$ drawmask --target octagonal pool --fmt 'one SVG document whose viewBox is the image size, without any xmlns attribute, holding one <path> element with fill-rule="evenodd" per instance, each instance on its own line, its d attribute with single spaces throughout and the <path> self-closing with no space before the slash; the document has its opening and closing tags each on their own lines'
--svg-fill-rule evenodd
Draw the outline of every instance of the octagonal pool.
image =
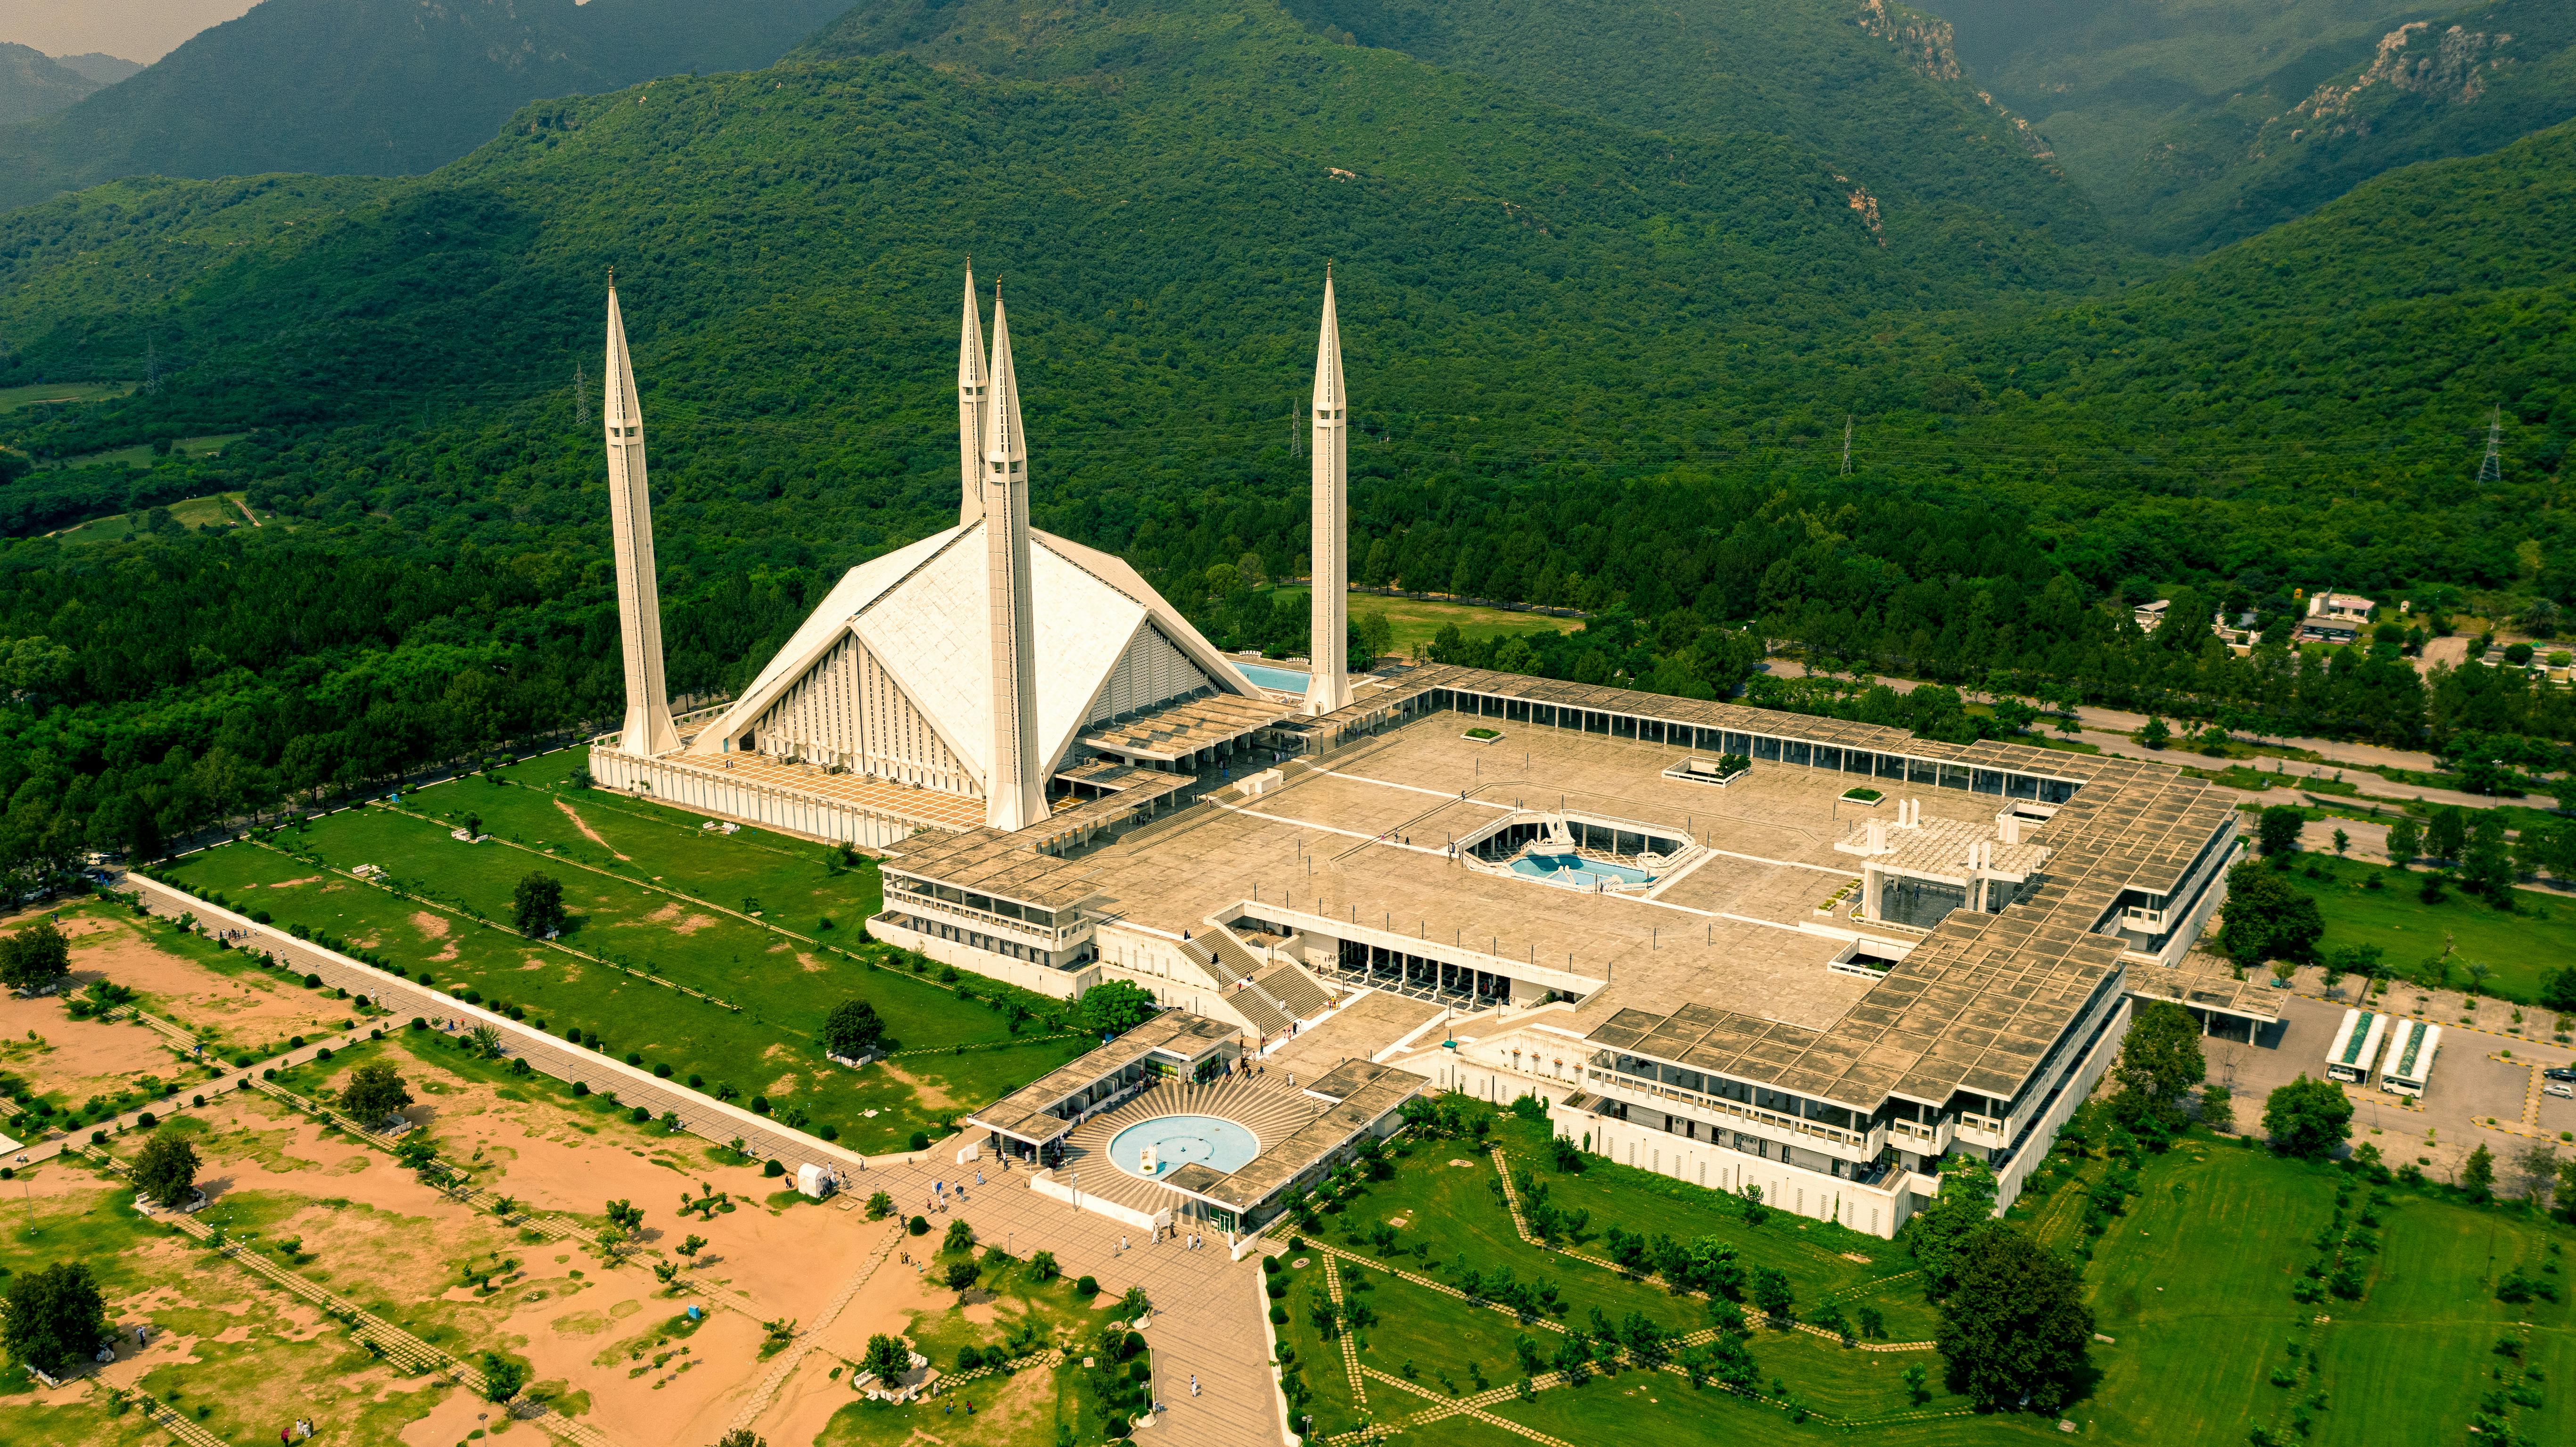
<svg viewBox="0 0 2576 1447">
<path fill-rule="evenodd" d="M 1188 1164 L 1204 1164 L 1221 1173 L 1230 1173 L 1249 1163 L 1259 1153 L 1259 1141 L 1249 1129 L 1233 1121 L 1206 1115 L 1186 1114 L 1153 1118 L 1122 1129 L 1112 1138 L 1108 1150 L 1112 1163 L 1128 1173 L 1154 1180 Z M 1147 1148 L 1154 1150 L 1155 1166 L 1149 1171 L 1142 1162 Z"/>
</svg>

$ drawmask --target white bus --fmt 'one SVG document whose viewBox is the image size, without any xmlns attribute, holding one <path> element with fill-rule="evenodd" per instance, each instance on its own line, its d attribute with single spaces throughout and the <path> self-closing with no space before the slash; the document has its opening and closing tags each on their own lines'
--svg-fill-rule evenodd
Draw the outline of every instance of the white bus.
<svg viewBox="0 0 2576 1447">
<path fill-rule="evenodd" d="M 2368 1084 L 2383 1043 L 2388 1021 L 2383 1013 L 2348 1008 L 2327 1057 L 2326 1072 L 2330 1079 L 2356 1084 Z"/>
<path fill-rule="evenodd" d="M 2440 1027 L 2422 1020 L 2401 1020 L 2395 1025 L 2382 1069 L 2381 1090 L 2419 1098 L 2423 1094 L 2433 1068 L 2442 1031 Z"/>
</svg>

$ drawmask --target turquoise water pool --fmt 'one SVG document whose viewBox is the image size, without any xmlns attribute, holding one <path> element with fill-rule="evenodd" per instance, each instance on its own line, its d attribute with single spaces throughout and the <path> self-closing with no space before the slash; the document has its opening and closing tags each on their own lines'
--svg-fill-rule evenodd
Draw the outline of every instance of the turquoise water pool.
<svg viewBox="0 0 2576 1447">
<path fill-rule="evenodd" d="M 1513 861 L 1510 867 L 1513 872 L 1553 883 L 1586 888 L 1599 884 L 1632 884 L 1649 882 L 1653 876 L 1634 867 L 1564 855 L 1526 855 Z"/>
<path fill-rule="evenodd" d="M 1275 691 L 1302 695 L 1308 686 L 1309 676 L 1304 673 L 1259 664 L 1237 662 L 1236 667 L 1257 687 Z"/>
<path fill-rule="evenodd" d="M 1120 1130 L 1108 1145 L 1112 1163 L 1129 1174 L 1150 1178 L 1164 1177 L 1185 1164 L 1204 1164 L 1223 1174 L 1239 1170 L 1257 1155 L 1260 1143 L 1249 1129 L 1232 1121 L 1203 1115 L 1176 1115 L 1147 1120 Z M 1143 1150 L 1151 1145 L 1157 1151 L 1156 1169 L 1149 1173 L 1142 1164 Z"/>
</svg>

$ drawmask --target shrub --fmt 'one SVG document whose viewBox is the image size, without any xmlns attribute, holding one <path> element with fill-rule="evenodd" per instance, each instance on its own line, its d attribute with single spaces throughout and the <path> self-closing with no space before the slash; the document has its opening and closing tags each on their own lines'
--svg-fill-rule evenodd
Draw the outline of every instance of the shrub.
<svg viewBox="0 0 2576 1447">
<path fill-rule="evenodd" d="M 837 1140 L 839 1132 L 836 1125 L 829 1123 L 823 1123 L 818 1127 L 816 1132 L 821 1139 L 828 1142 Z"/>
<path fill-rule="evenodd" d="M 590 1088 L 587 1082 L 576 1080 L 572 1086 L 572 1094 L 577 1097 L 585 1096 L 590 1093 Z"/>
<path fill-rule="evenodd" d="M 630 1067 L 640 1067 L 643 1062 L 639 1052 L 631 1051 L 625 1055 L 624 1060 Z"/>
<path fill-rule="evenodd" d="M 764 1162 L 763 1173 L 764 1177 L 775 1178 L 784 1175 L 784 1165 L 774 1157 Z"/>
<path fill-rule="evenodd" d="M 303 978 L 302 983 L 304 988 L 313 989 L 319 988 L 323 982 L 318 973 L 308 972 Z"/>
<path fill-rule="evenodd" d="M 756 1095 L 751 1100 L 750 1107 L 755 1114 L 766 1115 L 770 1113 L 770 1105 L 765 1096 Z"/>
<path fill-rule="evenodd" d="M 632 1108 L 630 1112 L 630 1121 L 639 1124 L 648 1123 L 652 1118 L 651 1112 L 647 1107 L 639 1105 Z"/>
<path fill-rule="evenodd" d="M 1088 1275 L 1082 1275 L 1075 1284 L 1074 1291 L 1078 1298 L 1088 1299 L 1096 1296 L 1101 1289 L 1095 1277 Z"/>
<path fill-rule="evenodd" d="M 930 1147 L 930 1138 L 925 1132 L 914 1131 L 909 1138 L 909 1149 L 915 1152 L 924 1151 Z"/>
<path fill-rule="evenodd" d="M 654 1075 L 658 1078 L 666 1079 L 671 1078 L 674 1073 L 671 1066 L 666 1063 L 656 1063 L 653 1068 Z"/>
<path fill-rule="evenodd" d="M 952 1289 L 961 1291 L 973 1286 L 980 1273 L 980 1269 L 973 1261 L 958 1261 L 950 1264 L 945 1271 L 946 1284 Z"/>
<path fill-rule="evenodd" d="M 702 1075 L 697 1073 L 692 1073 L 687 1078 L 686 1084 L 693 1089 L 702 1088 L 704 1083 Z"/>
<path fill-rule="evenodd" d="M 925 1236 L 929 1231 L 929 1224 L 925 1217 L 920 1215 L 914 1215 L 906 1223 L 907 1234 L 916 1237 Z"/>
</svg>

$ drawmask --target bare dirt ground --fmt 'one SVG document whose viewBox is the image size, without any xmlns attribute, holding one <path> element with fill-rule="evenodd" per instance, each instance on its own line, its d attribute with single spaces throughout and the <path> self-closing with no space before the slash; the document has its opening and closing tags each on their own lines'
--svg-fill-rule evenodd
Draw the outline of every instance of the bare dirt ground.
<svg viewBox="0 0 2576 1447">
<path fill-rule="evenodd" d="M 616 858 L 623 862 L 630 857 L 618 851 L 591 826 L 568 801 L 557 799 L 556 805 L 589 841 L 607 850 Z"/>
</svg>

